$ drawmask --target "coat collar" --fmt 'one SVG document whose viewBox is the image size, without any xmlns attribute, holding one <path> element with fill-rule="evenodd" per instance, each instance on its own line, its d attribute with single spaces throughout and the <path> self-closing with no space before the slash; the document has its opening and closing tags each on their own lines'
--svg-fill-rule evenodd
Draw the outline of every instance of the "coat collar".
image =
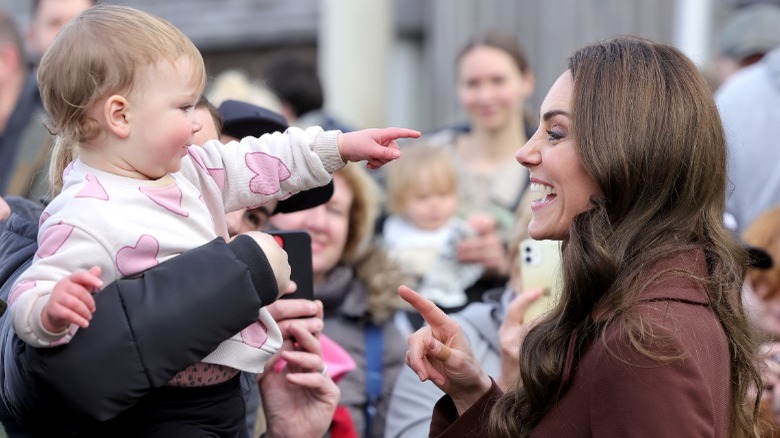
<svg viewBox="0 0 780 438">
<path fill-rule="evenodd" d="M 638 303 L 651 301 L 668 300 L 683 301 L 697 304 L 708 305 L 710 301 L 706 292 L 695 278 L 690 277 L 706 278 L 709 274 L 706 257 L 702 249 L 689 249 L 674 254 L 658 261 L 651 265 L 646 274 L 640 276 L 640 280 L 646 279 L 650 282 L 638 298 Z"/>
</svg>

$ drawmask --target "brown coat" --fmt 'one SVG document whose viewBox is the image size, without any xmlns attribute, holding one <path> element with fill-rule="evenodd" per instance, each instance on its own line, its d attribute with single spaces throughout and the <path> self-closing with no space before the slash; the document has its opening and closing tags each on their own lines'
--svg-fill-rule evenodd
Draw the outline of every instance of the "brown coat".
<svg viewBox="0 0 780 438">
<path fill-rule="evenodd" d="M 531 437 L 728 437 L 730 408 L 730 365 L 727 339 L 719 321 L 710 308 L 706 293 L 691 280 L 666 273 L 650 285 L 634 308 L 636 317 L 645 319 L 657 339 L 663 340 L 663 345 L 647 345 L 654 354 L 678 353 L 682 359 L 663 362 L 647 358 L 630 344 L 619 324 L 612 324 L 603 336 L 589 347 L 570 376 L 563 376 L 569 383 L 568 389 L 532 431 Z M 450 399 L 446 396 L 437 403 L 432 421 L 430 435 L 439 437 L 486 436 L 483 428 L 490 409 L 501 391 L 494 385 L 491 391 L 459 418 Z M 700 275 L 706 275 L 706 265 L 701 253 L 689 253 L 661 262 L 659 268 L 684 265 Z"/>
</svg>

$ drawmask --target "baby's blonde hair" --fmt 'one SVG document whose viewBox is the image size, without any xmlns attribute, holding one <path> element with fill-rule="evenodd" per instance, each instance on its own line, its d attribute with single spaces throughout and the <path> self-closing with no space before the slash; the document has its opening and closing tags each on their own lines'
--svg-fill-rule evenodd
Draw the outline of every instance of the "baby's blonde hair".
<svg viewBox="0 0 780 438">
<path fill-rule="evenodd" d="M 100 132 L 99 123 L 87 114 L 96 102 L 113 94 L 132 92 L 140 68 L 164 61 L 175 62 L 183 57 L 191 62 L 193 85 L 198 87 L 198 94 L 204 89 L 206 75 L 202 56 L 190 39 L 168 21 L 137 9 L 114 5 L 98 5 L 85 11 L 62 28 L 42 59 L 38 71 L 38 79 L 42 102 L 49 115 L 45 125 L 55 137 L 49 174 L 52 189 L 56 194 L 61 188 L 63 170 L 76 157 L 78 144 L 96 138 Z"/>
<path fill-rule="evenodd" d="M 457 173 L 454 162 L 450 154 L 446 149 L 423 142 L 414 142 L 402 148 L 401 156 L 387 167 L 387 178 L 388 210 L 394 214 L 402 214 L 405 210 L 408 201 L 412 195 L 422 189 L 433 190 L 439 193 L 457 193 Z"/>
</svg>

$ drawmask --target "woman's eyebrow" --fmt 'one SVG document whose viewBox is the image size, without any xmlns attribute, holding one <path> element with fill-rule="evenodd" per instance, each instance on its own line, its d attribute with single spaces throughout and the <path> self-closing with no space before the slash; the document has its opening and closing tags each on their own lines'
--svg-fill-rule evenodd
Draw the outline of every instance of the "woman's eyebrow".
<svg viewBox="0 0 780 438">
<path fill-rule="evenodd" d="M 563 110 L 552 110 L 545 113 L 544 113 L 542 117 L 543 121 L 546 121 L 553 117 L 557 115 L 562 115 L 567 117 L 570 118 L 570 114 L 567 112 Z"/>
</svg>

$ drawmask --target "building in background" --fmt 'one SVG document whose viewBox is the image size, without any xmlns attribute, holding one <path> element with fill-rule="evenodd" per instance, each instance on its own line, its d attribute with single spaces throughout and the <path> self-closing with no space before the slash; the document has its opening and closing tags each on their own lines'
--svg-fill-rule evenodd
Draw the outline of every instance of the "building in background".
<svg viewBox="0 0 780 438">
<path fill-rule="evenodd" d="M 565 65 L 567 56 L 585 43 L 619 34 L 633 34 L 676 45 L 685 51 L 704 69 L 708 69 L 719 27 L 739 0 L 347 0 L 136 0 L 115 1 L 107 0 L 103 3 L 119 3 L 148 11 L 168 19 L 190 36 L 203 53 L 209 75 L 213 77 L 226 69 L 241 68 L 257 80 L 269 60 L 280 51 L 290 51 L 317 61 L 324 85 L 328 110 L 355 128 L 382 125 L 400 125 L 426 130 L 462 121 L 464 116 L 455 94 L 454 62 L 458 49 L 474 31 L 490 27 L 511 31 L 517 34 L 535 69 L 537 84 L 534 100 L 536 106 Z M 29 23 L 30 1 L 0 0 L 0 6 L 19 19 L 20 27 L 24 28 Z"/>
</svg>

